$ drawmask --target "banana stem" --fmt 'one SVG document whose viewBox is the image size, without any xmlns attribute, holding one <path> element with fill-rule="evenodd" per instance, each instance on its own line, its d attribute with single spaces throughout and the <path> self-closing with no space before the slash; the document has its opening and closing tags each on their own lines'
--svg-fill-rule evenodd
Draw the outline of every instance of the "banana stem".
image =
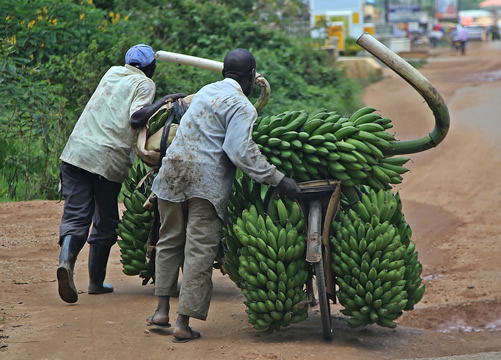
<svg viewBox="0 0 501 360">
<path fill-rule="evenodd" d="M 267 104 L 271 96 L 271 90 L 270 86 L 268 82 L 264 77 L 257 73 L 256 78 L 256 83 L 255 83 L 261 90 L 260 96 L 254 105 L 258 114 L 262 111 Z"/>
<path fill-rule="evenodd" d="M 448 131 L 450 123 L 450 119 L 448 109 L 442 97 L 429 81 L 418 71 L 407 62 L 377 40 L 368 33 L 365 33 L 358 38 L 357 43 L 363 48 L 380 60 L 391 69 L 411 85 L 424 99 L 433 113 L 435 120 L 435 128 L 427 135 L 418 139 L 402 141 L 391 141 L 392 148 L 384 151 L 385 156 L 415 153 L 427 150 L 438 145 L 445 137 Z"/>
<path fill-rule="evenodd" d="M 164 51 L 158 51 L 154 54 L 156 59 L 200 68 L 221 73 L 223 69 L 223 63 L 221 62 L 193 56 L 170 52 Z M 261 90 L 260 96 L 254 105 L 258 114 L 262 111 L 270 99 L 271 93 L 271 89 L 269 84 L 265 78 L 256 72 L 256 84 Z"/>
</svg>

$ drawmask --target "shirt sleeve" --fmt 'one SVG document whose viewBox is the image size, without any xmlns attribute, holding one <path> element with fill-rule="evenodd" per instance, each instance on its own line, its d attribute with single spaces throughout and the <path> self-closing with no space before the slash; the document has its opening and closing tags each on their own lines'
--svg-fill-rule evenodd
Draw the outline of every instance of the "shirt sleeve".
<svg viewBox="0 0 501 360">
<path fill-rule="evenodd" d="M 223 149 L 233 164 L 254 180 L 260 183 L 266 183 L 273 186 L 277 186 L 285 175 L 276 169 L 274 165 L 270 164 L 262 154 L 252 138 L 252 129 L 257 116 L 255 108 L 251 105 L 249 106 L 237 106 L 235 110 L 228 113 L 229 117 L 225 139 L 223 145 Z"/>
<path fill-rule="evenodd" d="M 152 105 L 155 95 L 156 87 L 153 81 L 148 79 L 140 82 L 136 89 L 130 108 L 129 114 L 129 118 L 137 111 L 141 109 L 146 106 Z"/>
</svg>

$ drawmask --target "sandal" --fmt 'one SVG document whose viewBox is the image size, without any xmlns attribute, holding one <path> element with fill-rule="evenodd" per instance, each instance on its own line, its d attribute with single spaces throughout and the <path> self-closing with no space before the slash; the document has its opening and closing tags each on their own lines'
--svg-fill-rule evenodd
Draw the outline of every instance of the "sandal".
<svg viewBox="0 0 501 360">
<path fill-rule="evenodd" d="M 161 323 L 155 322 L 153 320 L 154 315 L 150 316 L 146 319 L 146 321 L 148 326 L 155 326 L 159 328 L 166 329 L 171 327 L 171 325 L 169 322 L 165 323 Z"/>
<path fill-rule="evenodd" d="M 191 329 L 191 327 L 188 328 L 191 334 L 191 336 L 187 338 L 184 338 L 174 337 L 172 341 L 175 343 L 185 343 L 192 340 L 197 339 L 201 337 L 201 334 L 198 332 Z"/>
</svg>

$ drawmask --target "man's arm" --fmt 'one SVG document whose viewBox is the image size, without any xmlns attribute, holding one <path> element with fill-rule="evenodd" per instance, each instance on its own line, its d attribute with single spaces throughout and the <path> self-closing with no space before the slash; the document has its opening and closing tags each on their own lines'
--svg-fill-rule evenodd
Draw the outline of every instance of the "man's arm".
<svg viewBox="0 0 501 360">
<path fill-rule="evenodd" d="M 183 98 L 187 95 L 180 93 L 173 94 L 167 95 L 163 97 L 154 103 L 148 106 L 143 107 L 132 114 L 130 121 L 132 128 L 136 129 L 145 126 L 149 118 L 163 105 L 170 100 L 174 101 L 179 98 Z"/>
<path fill-rule="evenodd" d="M 232 162 L 236 166 L 253 179 L 261 183 L 265 182 L 272 186 L 278 187 L 280 192 L 292 198 L 296 198 L 301 196 L 301 191 L 294 179 L 287 177 L 282 173 L 276 169 L 276 167 L 268 162 L 252 138 L 252 126 L 257 115 L 254 113 L 243 111 L 234 115 L 228 126 L 227 131 L 223 145 L 223 149 Z"/>
</svg>

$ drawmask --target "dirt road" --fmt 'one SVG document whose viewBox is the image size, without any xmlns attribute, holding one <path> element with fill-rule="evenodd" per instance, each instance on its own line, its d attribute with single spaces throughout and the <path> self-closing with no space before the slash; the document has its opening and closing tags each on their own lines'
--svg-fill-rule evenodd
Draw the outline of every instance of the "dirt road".
<svg viewBox="0 0 501 360">
<path fill-rule="evenodd" d="M 201 339 L 184 344 L 173 344 L 171 331 L 159 332 L 146 328 L 144 319 L 152 313 L 156 305 L 152 285 L 142 286 L 139 277 L 128 277 L 122 274 L 118 246 L 112 250 L 107 280 L 116 287 L 113 294 L 91 296 L 87 294 L 87 245 L 77 259 L 75 281 L 81 292 L 78 303 L 70 305 L 59 300 L 55 278 L 59 249 L 56 242 L 63 203 L 48 201 L 0 204 L 0 359 L 9 359 L 363 359 L 389 359 L 426 358 L 460 355 L 478 359 L 501 358 L 501 211 L 501 184 L 500 118 L 501 110 L 501 43 L 472 43 L 465 57 L 455 54 L 440 48 L 421 71 L 435 86 L 445 99 L 451 115 L 451 128 L 443 143 L 431 150 L 411 156 L 413 162 L 401 185 L 394 189 L 401 193 L 406 218 L 413 230 L 413 240 L 417 245 L 427 291 L 415 310 L 406 313 L 398 320 L 399 326 L 392 330 L 374 325 L 361 329 L 349 329 L 338 305 L 332 306 L 335 335 L 333 342 L 323 342 L 318 309 L 312 309 L 308 320 L 272 334 L 256 331 L 248 324 L 241 292 L 227 277 L 215 271 L 213 300 L 207 322 L 193 320 L 191 325 L 203 334 Z M 431 112 L 418 94 L 397 76 L 388 71 L 384 79 L 366 89 L 363 102 L 379 109 L 380 113 L 393 119 L 397 138 L 404 140 L 426 135 L 434 126 Z M 176 308 L 174 300 L 172 318 Z"/>
</svg>

